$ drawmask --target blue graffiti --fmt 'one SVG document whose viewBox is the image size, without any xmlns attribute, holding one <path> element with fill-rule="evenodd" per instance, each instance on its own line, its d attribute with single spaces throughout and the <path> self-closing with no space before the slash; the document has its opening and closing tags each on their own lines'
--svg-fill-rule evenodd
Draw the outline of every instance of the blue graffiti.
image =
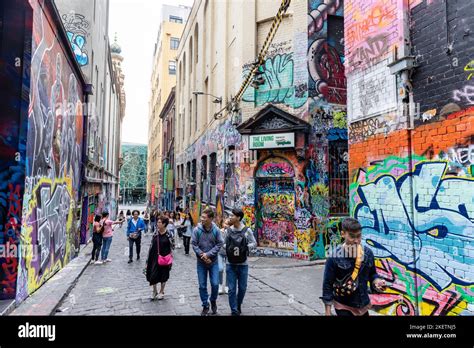
<svg viewBox="0 0 474 348">
<path fill-rule="evenodd" d="M 328 139 L 329 141 L 342 140 L 348 140 L 347 129 L 335 128 L 330 128 L 328 132 Z"/>
<path fill-rule="evenodd" d="M 365 242 L 372 247 L 377 257 L 390 257 L 431 280 L 432 284 L 440 290 L 447 288 L 452 282 L 462 285 L 474 285 L 474 223 L 474 183 L 473 179 L 445 176 L 447 162 L 421 162 L 415 166 L 413 173 L 407 173 L 397 179 L 391 175 L 387 174 L 378 177 L 375 181 L 358 187 L 357 193 L 361 200 L 355 211 L 355 217 L 359 219 L 364 231 L 363 236 Z"/>
<path fill-rule="evenodd" d="M 88 57 L 86 49 L 85 51 L 85 46 L 86 40 L 84 36 L 80 35 L 75 35 L 75 37 L 73 32 L 67 32 L 67 34 L 75 55 L 75 57 L 80 66 L 84 66 L 88 64 Z"/>
</svg>

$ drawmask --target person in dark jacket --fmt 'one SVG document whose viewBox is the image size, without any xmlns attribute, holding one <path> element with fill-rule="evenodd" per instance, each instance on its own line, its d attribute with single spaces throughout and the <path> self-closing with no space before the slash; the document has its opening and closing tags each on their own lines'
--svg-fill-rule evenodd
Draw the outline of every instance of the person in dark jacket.
<svg viewBox="0 0 474 348">
<path fill-rule="evenodd" d="M 152 301 L 156 298 L 160 300 L 164 298 L 165 293 L 164 293 L 166 282 L 168 281 L 172 265 L 166 266 L 162 266 L 158 264 L 158 251 L 160 256 L 166 256 L 172 253 L 172 249 L 174 249 L 173 238 L 168 232 L 166 228 L 169 222 L 168 218 L 164 217 L 159 217 L 157 220 L 157 232 L 153 236 L 148 256 L 146 268 L 146 278 L 147 280 L 153 288 L 153 294 Z M 157 292 L 157 284 L 160 283 L 160 293 Z"/>
<path fill-rule="evenodd" d="M 199 285 L 199 291 L 203 309 L 201 315 L 205 316 L 209 314 L 209 299 L 211 304 L 212 314 L 217 314 L 217 302 L 219 283 L 219 270 L 217 258 L 218 253 L 224 243 L 219 228 L 213 223 L 214 213 L 209 207 L 201 213 L 201 222 L 194 230 L 192 234 L 192 246 L 197 258 L 197 269 Z M 211 296 L 209 297 L 207 287 L 207 282 L 208 274 L 211 285 Z"/>
<path fill-rule="evenodd" d="M 323 287 L 323 295 L 321 298 L 325 305 L 325 314 L 331 316 L 331 306 L 334 306 L 337 316 L 369 316 L 368 311 L 371 307 L 370 299 L 368 295 L 368 282 L 370 282 L 372 289 L 381 293 L 386 287 L 385 281 L 377 275 L 375 265 L 373 253 L 369 248 L 361 245 L 361 235 L 362 228 L 359 222 L 353 218 L 346 218 L 342 223 L 342 230 L 341 235 L 344 239 L 344 243 L 338 246 L 330 252 L 326 261 L 324 274 Z"/>
</svg>

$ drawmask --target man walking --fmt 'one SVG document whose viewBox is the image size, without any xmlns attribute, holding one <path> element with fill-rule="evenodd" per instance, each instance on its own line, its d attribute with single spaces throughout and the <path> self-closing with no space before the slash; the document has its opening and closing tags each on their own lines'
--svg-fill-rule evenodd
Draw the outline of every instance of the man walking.
<svg viewBox="0 0 474 348">
<path fill-rule="evenodd" d="M 242 314 L 241 307 L 247 289 L 248 269 L 247 258 L 250 250 L 256 248 L 256 242 L 252 230 L 241 222 L 244 216 L 242 209 L 234 208 L 229 218 L 230 228 L 226 231 L 225 248 L 227 256 L 226 276 L 228 283 L 229 291 L 228 295 L 230 308 L 233 316 L 238 316 Z"/>
<path fill-rule="evenodd" d="M 197 256 L 197 269 L 199 285 L 199 291 L 203 309 L 201 315 L 205 316 L 209 314 L 209 297 L 207 287 L 207 278 L 209 273 L 211 287 L 211 294 L 210 299 L 212 314 L 217 314 L 217 306 L 216 301 L 218 296 L 219 276 L 219 269 L 217 259 L 218 252 L 223 244 L 222 236 L 218 227 L 213 223 L 214 213 L 209 207 L 201 213 L 201 222 L 194 230 L 192 234 L 192 247 Z"/>
<path fill-rule="evenodd" d="M 140 260 L 141 238 L 142 233 L 145 229 L 145 224 L 142 218 L 139 217 L 140 212 L 137 210 L 132 211 L 133 218 L 128 221 L 127 230 L 127 238 L 129 242 L 129 259 L 128 263 L 133 263 L 133 245 L 135 242 L 137 257 L 137 261 Z"/>
</svg>

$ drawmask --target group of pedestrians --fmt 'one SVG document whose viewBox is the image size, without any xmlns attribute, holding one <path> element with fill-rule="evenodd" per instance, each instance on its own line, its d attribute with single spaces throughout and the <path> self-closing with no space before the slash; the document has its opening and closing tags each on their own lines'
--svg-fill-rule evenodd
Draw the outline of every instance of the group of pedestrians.
<svg viewBox="0 0 474 348">
<path fill-rule="evenodd" d="M 246 293 L 249 269 L 247 259 L 250 251 L 257 246 L 253 231 L 242 222 L 244 215 L 242 209 L 234 208 L 220 229 L 214 222 L 215 215 L 213 209 L 205 208 L 200 217 L 200 221 L 195 228 L 193 220 L 189 212 L 182 213 L 153 211 L 149 213 L 136 210 L 127 212 L 127 224 L 126 233 L 129 244 L 129 263 L 133 263 L 133 247 L 135 243 L 136 257 L 140 261 L 141 242 L 142 234 L 152 230 L 153 234 L 144 271 L 147 280 L 153 288 L 152 300 L 165 298 L 165 286 L 169 279 L 173 261 L 173 249 L 181 247 L 179 238 L 183 238 L 184 254 L 189 256 L 190 244 L 197 258 L 196 265 L 199 292 L 202 308 L 201 315 L 217 314 L 217 299 L 219 295 L 228 294 L 229 307 L 233 316 L 242 315 L 242 304 Z M 348 218 L 343 221 L 341 234 L 345 242 L 338 246 L 328 255 L 324 275 L 322 299 L 325 305 L 327 315 L 331 315 L 331 306 L 335 309 L 337 316 L 354 316 L 367 315 L 370 308 L 370 300 L 368 296 L 368 282 L 374 292 L 384 292 L 387 283 L 376 274 L 373 252 L 369 248 L 361 246 L 361 235 L 362 227 L 356 219 Z M 119 224 L 121 227 L 125 220 L 122 210 L 117 221 L 110 220 L 107 212 L 95 216 L 93 227 L 93 239 L 92 263 L 99 264 L 111 262 L 108 255 L 113 237 L 113 226 Z M 208 278 L 211 288 L 210 295 L 208 289 Z"/>
</svg>

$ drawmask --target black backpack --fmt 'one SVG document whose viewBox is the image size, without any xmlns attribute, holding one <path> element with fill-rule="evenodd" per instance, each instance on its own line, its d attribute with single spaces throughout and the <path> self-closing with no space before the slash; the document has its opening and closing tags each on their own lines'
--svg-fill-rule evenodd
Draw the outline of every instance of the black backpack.
<svg viewBox="0 0 474 348">
<path fill-rule="evenodd" d="M 245 235 L 248 228 L 246 225 L 242 231 L 236 232 L 231 229 L 227 229 L 226 244 L 226 253 L 229 263 L 244 263 L 247 259 L 248 254 L 249 252 L 247 239 Z"/>
</svg>

